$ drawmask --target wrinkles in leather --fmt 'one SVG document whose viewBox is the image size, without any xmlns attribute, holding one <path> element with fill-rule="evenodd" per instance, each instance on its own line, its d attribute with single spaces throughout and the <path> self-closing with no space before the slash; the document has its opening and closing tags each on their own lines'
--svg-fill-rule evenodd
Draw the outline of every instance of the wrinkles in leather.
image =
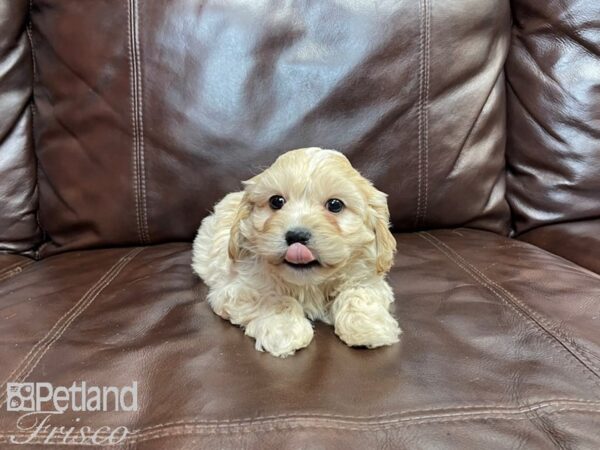
<svg viewBox="0 0 600 450">
<path fill-rule="evenodd" d="M 116 245 L 137 245 L 140 241 L 140 219 L 155 243 L 191 240 L 202 218 L 217 201 L 288 149 L 316 145 L 340 150 L 389 197 L 393 224 L 400 231 L 420 227 L 470 226 L 508 233 L 508 206 L 503 196 L 505 107 L 500 81 L 509 38 L 509 3 L 465 0 L 463 7 L 471 11 L 468 21 L 457 7 L 438 2 L 376 4 L 327 2 L 303 5 L 260 2 L 223 5 L 218 2 L 136 2 L 137 9 L 97 2 L 84 7 L 80 0 L 67 0 L 58 4 L 36 3 L 33 32 L 39 76 L 36 87 L 38 156 L 40 164 L 40 219 L 51 240 L 40 249 L 43 256 L 75 249 Z"/>
<path fill-rule="evenodd" d="M 504 240 L 489 238 L 481 241 L 468 230 L 455 230 L 455 232 L 435 237 L 427 233 L 423 236 L 430 239 L 433 246 L 439 244 L 439 249 L 455 255 L 455 263 L 465 265 L 464 269 L 479 277 L 478 281 L 518 308 L 531 324 L 553 337 L 559 344 L 567 349 L 574 359 L 600 379 L 600 337 L 597 332 L 597 321 L 600 316 L 600 303 L 596 300 L 600 294 L 596 283 L 600 280 L 600 276 L 584 270 L 578 266 L 528 245 L 524 245 L 515 241 L 506 246 Z M 490 259 L 481 258 L 480 248 L 495 252 L 494 262 L 490 263 Z M 465 237 L 471 245 L 467 246 L 461 245 Z M 459 250 L 453 248 L 453 242 L 459 243 Z M 495 280 L 507 280 L 503 283 Z"/>
<path fill-rule="evenodd" d="M 40 241 L 41 235 L 36 219 L 37 202 L 38 198 L 35 161 L 31 131 L 32 123 L 32 113 L 30 105 L 33 77 L 31 46 L 26 33 L 29 9 L 27 0 L 16 0 L 0 6 L 0 101 L 0 205 L 0 251 L 21 252 L 31 251 Z"/>
<path fill-rule="evenodd" d="M 574 222 L 557 223 L 536 228 L 521 235 L 518 238 L 544 249 L 554 254 L 559 255 L 600 275 L 600 236 L 597 231 L 600 230 L 600 219 L 594 219 L 592 220 L 582 220 Z"/>
<path fill-rule="evenodd" d="M 596 125 L 600 117 L 598 105 L 598 87 L 600 83 L 600 44 L 597 21 L 592 19 L 600 14 L 599 3 L 591 1 L 568 1 L 549 3 L 520 0 L 512 3 L 515 20 L 512 43 L 506 65 L 507 77 L 510 88 L 508 94 L 508 199 L 514 214 L 516 233 L 523 233 L 542 226 L 584 220 L 594 222 L 600 215 L 599 191 L 600 134 Z M 558 254 L 570 251 L 557 245 Z"/>
</svg>

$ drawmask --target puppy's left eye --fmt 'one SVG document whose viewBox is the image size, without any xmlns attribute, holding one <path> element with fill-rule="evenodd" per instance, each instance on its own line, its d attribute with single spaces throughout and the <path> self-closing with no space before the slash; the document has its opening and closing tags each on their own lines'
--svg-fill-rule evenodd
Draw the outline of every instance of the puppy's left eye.
<svg viewBox="0 0 600 450">
<path fill-rule="evenodd" d="M 334 198 L 327 200 L 326 204 L 325 205 L 328 210 L 333 213 L 337 213 L 341 212 L 345 205 L 344 204 L 341 200 Z"/>
</svg>

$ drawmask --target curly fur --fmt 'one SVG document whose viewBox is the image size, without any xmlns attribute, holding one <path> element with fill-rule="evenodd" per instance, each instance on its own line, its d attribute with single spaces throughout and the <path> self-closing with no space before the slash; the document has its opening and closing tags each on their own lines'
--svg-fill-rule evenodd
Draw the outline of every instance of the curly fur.
<svg viewBox="0 0 600 450">
<path fill-rule="evenodd" d="M 208 301 L 216 314 L 245 329 L 245 333 L 256 340 L 256 349 L 281 357 L 292 355 L 297 350 L 308 346 L 314 336 L 311 320 L 318 320 L 334 326 L 336 334 L 348 345 L 373 348 L 398 342 L 400 328 L 390 312 L 393 293 L 385 278 L 393 263 L 396 242 L 389 230 L 389 216 L 386 195 L 376 189 L 353 168 L 345 156 L 336 151 L 317 148 L 292 150 L 279 157 L 268 169 L 244 183 L 244 191 L 229 194 L 215 206 L 214 213 L 203 220 L 193 246 L 193 269 L 209 287 Z M 285 264 L 284 256 L 288 247 L 285 238 L 286 231 L 299 226 L 311 231 L 312 236 L 307 245 L 321 263 L 318 267 L 298 269 Z M 345 207 L 339 214 L 328 211 L 324 205 L 330 197 L 344 201 Z M 272 195 L 282 195 L 287 201 L 281 210 L 270 209 L 268 201 Z"/>
</svg>

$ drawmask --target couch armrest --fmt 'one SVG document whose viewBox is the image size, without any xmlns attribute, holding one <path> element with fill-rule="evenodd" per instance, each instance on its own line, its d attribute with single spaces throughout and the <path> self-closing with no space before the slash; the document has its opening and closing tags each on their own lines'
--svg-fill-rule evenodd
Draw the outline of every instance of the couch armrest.
<svg viewBox="0 0 600 450">
<path fill-rule="evenodd" d="M 572 261 L 579 265 L 600 274 L 600 219 L 593 219 L 584 221 L 556 224 L 540 227 L 518 236 L 517 239 L 528 242 Z"/>
</svg>

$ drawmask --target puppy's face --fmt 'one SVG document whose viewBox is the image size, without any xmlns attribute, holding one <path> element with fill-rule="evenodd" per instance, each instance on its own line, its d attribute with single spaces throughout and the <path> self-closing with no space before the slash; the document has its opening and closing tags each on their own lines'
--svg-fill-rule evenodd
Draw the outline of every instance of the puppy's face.
<svg viewBox="0 0 600 450">
<path fill-rule="evenodd" d="M 297 285 L 322 283 L 351 262 L 365 274 L 386 273 L 391 266 L 396 243 L 388 228 L 389 216 L 385 194 L 378 191 L 352 167 L 346 157 L 337 151 L 309 148 L 288 152 L 278 158 L 273 165 L 260 174 L 245 182 L 245 194 L 232 228 L 229 248 L 230 256 L 235 260 L 243 254 L 250 254 L 267 261 L 272 269 L 285 282 Z"/>
</svg>

